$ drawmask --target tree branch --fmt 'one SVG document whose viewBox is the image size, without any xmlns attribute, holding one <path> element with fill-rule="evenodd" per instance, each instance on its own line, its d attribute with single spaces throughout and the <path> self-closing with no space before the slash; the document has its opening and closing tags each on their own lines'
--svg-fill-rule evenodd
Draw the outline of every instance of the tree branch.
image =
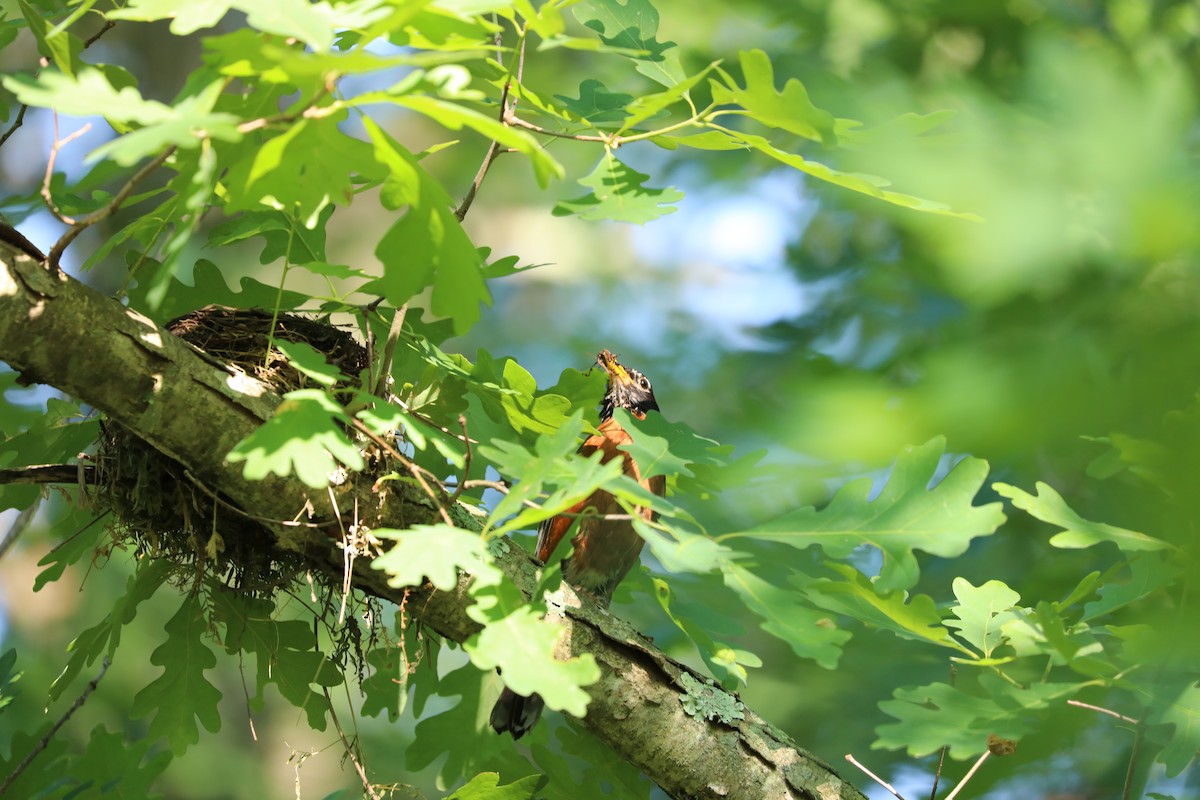
<svg viewBox="0 0 1200 800">
<path fill-rule="evenodd" d="M 65 249 L 87 228 L 112 215 L 118 210 L 139 183 L 166 161 L 177 149 L 175 145 L 171 145 L 136 173 L 105 206 L 73 223 L 53 246 L 48 254 L 47 263 L 51 271 L 60 271 L 59 262 Z M 68 137 L 68 141 L 80 132 Z"/>
<path fill-rule="evenodd" d="M 290 477 L 271 476 L 252 482 L 224 458 L 233 447 L 272 415 L 280 400 L 256 382 L 219 367 L 142 315 L 60 273 L 52 274 L 19 250 L 0 244 L 0 358 L 19 370 L 25 380 L 49 384 L 97 407 L 241 509 L 254 511 L 255 519 L 290 520 L 306 507 L 311 528 L 264 521 L 262 528 L 280 547 L 298 551 L 336 583 L 341 581 L 345 564 L 331 497 Z M 601 667 L 601 680 L 587 688 L 592 700 L 581 724 L 674 797 L 738 799 L 791 798 L 862 800 L 863 795 L 819 759 L 803 750 L 747 708 L 743 719 L 722 723 L 689 716 L 682 702 L 696 675 L 664 654 L 632 627 L 565 588 L 548 617 L 563 630 L 555 657 L 564 659 L 590 652 Z M 480 628 L 468 615 L 470 575 L 462 575 L 454 591 L 388 586 L 388 576 L 358 559 L 352 572 L 355 589 L 408 607 L 415 620 L 460 643 Z M 365 476 L 334 488 L 334 500 L 345 509 L 358 502 L 365 526 L 402 528 L 440 520 L 438 506 L 418 488 L 401 481 L 388 482 L 372 493 L 372 481 Z M 495 563 L 528 595 L 537 584 L 536 564 L 522 548 L 510 547 Z"/>
</svg>

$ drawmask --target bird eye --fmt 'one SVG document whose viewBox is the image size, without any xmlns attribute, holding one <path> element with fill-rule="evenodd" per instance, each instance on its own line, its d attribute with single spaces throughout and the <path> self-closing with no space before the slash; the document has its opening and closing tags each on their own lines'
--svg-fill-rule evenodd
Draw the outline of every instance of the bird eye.
<svg viewBox="0 0 1200 800">
<path fill-rule="evenodd" d="M 650 383 L 646 377 L 643 375 L 639 377 L 638 382 L 641 389 L 646 390 L 650 390 Z"/>
</svg>

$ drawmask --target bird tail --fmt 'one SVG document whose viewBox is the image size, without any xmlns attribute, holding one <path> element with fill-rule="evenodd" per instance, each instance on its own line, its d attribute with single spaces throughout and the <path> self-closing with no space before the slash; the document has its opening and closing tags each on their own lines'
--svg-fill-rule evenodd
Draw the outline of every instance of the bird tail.
<svg viewBox="0 0 1200 800">
<path fill-rule="evenodd" d="M 535 726 L 542 714 L 544 707 L 544 701 L 539 695 L 533 694 L 527 697 L 519 695 L 505 687 L 494 706 L 490 718 L 490 724 L 497 733 L 510 732 L 514 739 L 520 738 Z"/>
</svg>

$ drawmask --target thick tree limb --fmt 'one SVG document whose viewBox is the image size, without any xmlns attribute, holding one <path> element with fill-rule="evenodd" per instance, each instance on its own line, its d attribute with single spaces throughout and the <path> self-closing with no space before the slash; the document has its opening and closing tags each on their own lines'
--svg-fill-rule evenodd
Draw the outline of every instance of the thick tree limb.
<svg viewBox="0 0 1200 800">
<path fill-rule="evenodd" d="M 356 502 L 366 525 L 400 527 L 438 521 L 436 505 L 422 492 L 401 482 L 387 482 L 394 489 L 373 493 L 368 482 L 343 484 L 332 493 L 312 491 L 295 479 L 270 476 L 261 482 L 244 480 L 240 466 L 227 464 L 224 455 L 271 415 L 280 400 L 256 382 L 230 373 L 145 317 L 63 275 L 51 273 L 19 249 L 0 244 L 0 358 L 21 372 L 24 380 L 52 385 L 98 408 L 186 468 L 188 474 L 258 520 L 279 520 L 261 526 L 280 546 L 304 553 L 314 565 L 340 580 L 344 564 L 331 497 L 344 509 Z M 583 725 L 676 798 L 779 798 L 862 799 L 862 794 L 747 708 L 744 719 L 725 724 L 690 717 L 681 703 L 690 674 L 625 623 L 564 591 L 564 604 L 550 616 L 563 629 L 559 657 L 591 653 L 603 669 L 600 681 L 588 689 L 592 699 Z M 467 615 L 469 576 L 463 576 L 456 591 L 408 590 L 407 606 L 419 621 L 454 641 L 463 641 L 479 628 Z M 355 565 L 354 586 L 370 594 L 399 603 L 407 590 L 387 586 L 387 576 L 360 562 Z M 535 586 L 536 566 L 520 548 L 513 547 L 497 563 L 527 594 Z M 310 525 L 287 524 L 308 508 Z"/>
</svg>

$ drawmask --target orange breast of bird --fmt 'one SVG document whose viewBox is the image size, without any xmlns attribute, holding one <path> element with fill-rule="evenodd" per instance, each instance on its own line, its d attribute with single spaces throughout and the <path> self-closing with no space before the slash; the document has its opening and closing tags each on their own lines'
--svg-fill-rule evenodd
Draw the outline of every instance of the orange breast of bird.
<svg viewBox="0 0 1200 800">
<path fill-rule="evenodd" d="M 598 490 L 563 514 L 547 520 L 540 528 L 536 556 L 546 564 L 572 524 L 578 520 L 577 532 L 572 540 L 573 555 L 563 567 L 564 577 L 567 582 L 588 592 L 602 605 L 608 605 L 616 587 L 637 562 L 644 542 L 629 519 L 606 519 L 612 515 L 622 516 L 627 513 L 610 493 Z M 624 460 L 624 472 L 659 497 L 665 493 L 665 476 L 658 475 L 644 480 L 632 456 L 617 448 L 632 441 L 631 436 L 611 417 L 600 424 L 598 431 L 584 442 L 579 451 L 585 458 L 600 450 L 603 464 L 619 457 Z M 636 512 L 649 522 L 654 512 L 648 508 L 636 508 Z"/>
</svg>

